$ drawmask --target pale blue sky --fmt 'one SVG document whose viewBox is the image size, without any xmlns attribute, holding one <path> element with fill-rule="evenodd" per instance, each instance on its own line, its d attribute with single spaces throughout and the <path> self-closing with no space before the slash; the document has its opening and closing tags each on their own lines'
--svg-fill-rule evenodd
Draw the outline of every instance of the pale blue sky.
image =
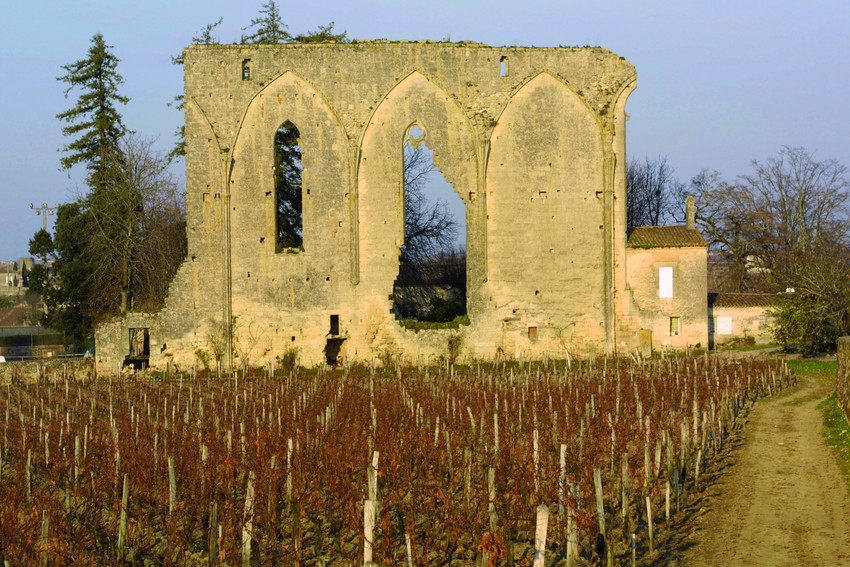
<svg viewBox="0 0 850 567">
<path fill-rule="evenodd" d="M 279 1 L 280 10 L 293 33 L 311 30 L 332 20 L 352 38 L 469 40 L 494 45 L 558 46 L 601 45 L 630 60 L 638 71 L 638 88 L 629 99 L 627 145 L 630 157 L 666 155 L 684 182 L 704 167 L 716 169 L 730 179 L 749 170 L 749 161 L 773 156 L 782 145 L 806 146 L 820 158 L 835 158 L 850 166 L 850 106 L 847 102 L 850 85 L 850 3 L 845 0 L 825 1 L 600 1 L 364 0 Z M 27 255 L 27 242 L 42 222 L 28 207 L 28 202 L 66 202 L 81 188 L 82 171 L 59 172 L 59 148 L 66 143 L 55 115 L 74 104 L 63 97 L 63 84 L 57 81 L 62 65 L 84 57 L 93 34 L 101 32 L 120 60 L 119 70 L 126 80 L 122 92 L 133 100 L 122 109 L 127 127 L 147 137 L 159 137 L 158 146 L 167 151 L 182 116 L 165 104 L 182 90 L 181 69 L 169 62 L 205 24 L 225 18 L 216 35 L 223 42 L 235 41 L 261 7 L 262 0 L 241 1 L 205 0 L 78 0 L 68 1 L 0 0 L 0 168 L 4 173 L 0 206 L 0 260 Z"/>
</svg>

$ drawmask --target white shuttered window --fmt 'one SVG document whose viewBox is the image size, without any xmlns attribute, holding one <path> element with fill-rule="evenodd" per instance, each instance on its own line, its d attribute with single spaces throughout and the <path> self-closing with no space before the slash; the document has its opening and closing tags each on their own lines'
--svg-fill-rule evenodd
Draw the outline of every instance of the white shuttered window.
<svg viewBox="0 0 850 567">
<path fill-rule="evenodd" d="M 673 267 L 659 267 L 659 298 L 673 298 Z"/>
</svg>

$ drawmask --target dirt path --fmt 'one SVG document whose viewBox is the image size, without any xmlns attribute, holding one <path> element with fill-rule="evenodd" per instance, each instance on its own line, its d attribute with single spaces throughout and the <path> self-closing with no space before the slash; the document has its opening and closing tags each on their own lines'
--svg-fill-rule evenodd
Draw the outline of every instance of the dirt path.
<svg viewBox="0 0 850 567">
<path fill-rule="evenodd" d="M 798 389 L 791 394 L 758 402 L 750 413 L 732 464 L 719 473 L 719 477 L 700 502 L 693 534 L 686 543 L 682 564 L 689 567 L 746 566 L 850 566 L 850 503 L 834 458 L 822 437 L 822 418 L 816 404 L 828 394 L 826 387 L 811 379 L 801 379 Z"/>
</svg>

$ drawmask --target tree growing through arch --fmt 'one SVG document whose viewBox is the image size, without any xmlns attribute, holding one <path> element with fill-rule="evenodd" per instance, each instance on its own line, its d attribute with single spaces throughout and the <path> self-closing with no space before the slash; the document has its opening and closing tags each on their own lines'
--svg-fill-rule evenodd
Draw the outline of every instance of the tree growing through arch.
<svg viewBox="0 0 850 567">
<path fill-rule="evenodd" d="M 399 273 L 393 288 L 393 311 L 399 318 L 438 322 L 447 322 L 466 314 L 466 263 L 465 246 L 458 245 L 458 237 L 465 223 L 457 218 L 445 200 L 429 198 L 428 187 L 440 174 L 433 161 L 432 152 L 427 146 L 425 132 L 417 125 L 413 125 L 406 134 L 403 144 L 404 237 L 399 257 Z"/>
</svg>

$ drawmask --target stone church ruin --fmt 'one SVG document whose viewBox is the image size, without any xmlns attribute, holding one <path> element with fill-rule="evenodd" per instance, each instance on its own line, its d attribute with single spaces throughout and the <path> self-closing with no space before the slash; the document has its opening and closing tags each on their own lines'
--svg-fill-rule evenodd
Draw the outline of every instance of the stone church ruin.
<svg viewBox="0 0 850 567">
<path fill-rule="evenodd" d="M 164 309 L 156 313 L 131 313 L 97 328 L 97 362 L 104 369 L 145 356 L 149 365 L 190 367 L 197 360 L 222 360 L 224 366 L 261 365 L 296 350 L 303 364 L 392 357 L 424 362 L 458 353 L 461 359 L 593 353 L 634 350 L 649 331 L 673 346 L 707 342 L 704 283 L 699 301 L 673 305 L 653 291 L 663 285 L 680 295 L 684 285 L 678 262 L 682 249 L 704 272 L 705 246 L 692 227 L 660 236 L 661 253 L 652 253 L 653 240 L 632 249 L 626 235 L 625 153 L 626 101 L 635 86 L 636 72 L 630 62 L 602 48 L 492 47 L 471 43 L 373 41 L 342 44 L 194 45 L 184 51 L 188 254 L 171 285 Z M 425 136 L 437 168 L 458 194 L 465 208 L 467 323 L 451 328 L 414 330 L 401 324 L 392 306 L 404 233 L 403 147 L 414 127 Z M 282 163 L 275 149 L 283 144 L 298 159 L 297 170 Z M 629 272 L 628 260 L 633 251 L 641 255 L 635 272 Z M 279 179 L 288 172 L 293 176 L 284 196 Z M 676 335 L 666 333 L 667 320 L 676 317 Z"/>
</svg>

